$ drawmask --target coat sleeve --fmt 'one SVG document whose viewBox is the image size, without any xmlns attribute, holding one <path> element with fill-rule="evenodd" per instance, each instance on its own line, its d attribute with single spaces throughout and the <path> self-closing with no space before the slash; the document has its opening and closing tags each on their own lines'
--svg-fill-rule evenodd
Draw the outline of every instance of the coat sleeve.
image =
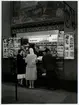
<svg viewBox="0 0 79 105">
<path fill-rule="evenodd" d="M 28 59 L 28 55 L 25 59 L 25 63 L 27 63 Z"/>
</svg>

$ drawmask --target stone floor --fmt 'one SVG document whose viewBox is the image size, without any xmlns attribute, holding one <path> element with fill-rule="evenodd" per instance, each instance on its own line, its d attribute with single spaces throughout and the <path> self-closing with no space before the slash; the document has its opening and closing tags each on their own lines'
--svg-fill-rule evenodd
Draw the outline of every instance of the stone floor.
<svg viewBox="0 0 79 105">
<path fill-rule="evenodd" d="M 9 104 L 18 103 L 16 104 L 22 103 L 29 104 L 27 103 L 33 104 L 31 103 L 35 104 L 39 104 L 43 103 L 46 104 L 44 103 L 48 104 L 53 103 L 51 104 L 58 103 L 73 103 L 73 104 L 77 103 L 77 93 L 73 92 L 68 92 L 64 90 L 49 90 L 42 88 L 29 89 L 27 88 L 22 87 L 18 87 L 18 93 L 17 91 L 18 96 L 18 100 L 16 102 L 15 93 L 15 85 L 13 84 L 4 84 L 6 83 L 2 84 L 2 98 L 1 96 L 2 100 L 2 104 Z"/>
</svg>

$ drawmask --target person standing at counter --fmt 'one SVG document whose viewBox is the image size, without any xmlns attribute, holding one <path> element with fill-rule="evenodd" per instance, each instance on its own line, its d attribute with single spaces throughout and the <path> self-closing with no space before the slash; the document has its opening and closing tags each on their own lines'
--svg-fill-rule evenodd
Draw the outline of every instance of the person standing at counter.
<svg viewBox="0 0 79 105">
<path fill-rule="evenodd" d="M 25 60 L 23 58 L 23 50 L 21 48 L 18 52 L 17 59 L 17 74 L 25 74 L 25 70 L 26 66 Z M 20 80 L 20 84 L 22 84 L 22 79 L 22 78 L 18 80 Z"/>
<path fill-rule="evenodd" d="M 43 67 L 44 67 L 44 69 L 46 69 L 46 77 L 47 77 L 47 81 L 46 82 L 47 82 L 47 88 L 51 88 L 52 87 L 52 83 L 54 85 L 55 84 L 55 81 L 54 80 L 55 80 L 55 76 L 57 76 L 55 75 L 55 58 L 53 58 L 49 49 L 46 49 L 46 54 L 43 56 L 43 58 L 42 58 Z M 53 87 L 54 87 L 54 86 Z"/>
<path fill-rule="evenodd" d="M 29 88 L 34 88 L 34 82 L 37 78 L 37 72 L 36 65 L 36 61 L 37 57 L 35 53 L 34 55 L 34 52 L 32 48 L 30 48 L 29 51 L 30 55 L 29 53 L 25 59 L 26 63 L 27 63 L 26 72 L 26 80 L 29 80 Z"/>
<path fill-rule="evenodd" d="M 39 46 L 35 45 L 34 47 L 34 51 L 37 56 L 38 57 L 43 55 L 42 52 L 42 50 L 41 52 Z"/>
</svg>

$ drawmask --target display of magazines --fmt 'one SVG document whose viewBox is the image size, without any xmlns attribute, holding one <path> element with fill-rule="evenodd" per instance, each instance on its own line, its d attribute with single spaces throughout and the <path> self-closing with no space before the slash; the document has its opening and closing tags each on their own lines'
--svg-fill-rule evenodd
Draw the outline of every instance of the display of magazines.
<svg viewBox="0 0 79 105">
<path fill-rule="evenodd" d="M 19 50 L 21 46 L 21 42 L 20 38 L 14 38 L 14 56 L 15 58 L 18 53 L 18 49 Z"/>
<path fill-rule="evenodd" d="M 14 49 L 14 42 L 13 38 L 9 38 L 8 41 L 8 57 L 13 57 L 14 53 L 13 55 Z"/>
<path fill-rule="evenodd" d="M 8 58 L 8 40 L 7 39 L 3 39 L 3 56 L 4 58 Z"/>
<path fill-rule="evenodd" d="M 52 42 L 51 48 L 51 52 L 52 56 L 57 56 L 57 42 Z"/>
<path fill-rule="evenodd" d="M 9 38 L 7 39 L 3 39 L 3 58 L 16 57 L 16 56 L 18 52 L 18 50 L 19 50 L 21 45 L 20 44 L 20 38 Z"/>
<path fill-rule="evenodd" d="M 14 51 L 14 57 L 15 59 L 18 53 L 18 50 L 21 48 L 15 48 Z"/>
<path fill-rule="evenodd" d="M 4 48 L 3 51 L 3 58 L 8 58 L 8 48 Z"/>
<path fill-rule="evenodd" d="M 43 50 L 46 48 L 50 49 L 52 56 L 56 56 L 57 54 L 57 42 L 50 42 L 46 41 L 48 42 L 40 42 L 36 44 Z"/>
<path fill-rule="evenodd" d="M 12 38 L 7 39 L 8 41 L 8 47 L 9 49 L 13 49 L 14 45 L 14 39 Z"/>
<path fill-rule="evenodd" d="M 57 57 L 64 57 L 64 31 L 60 31 L 58 35 L 57 48 Z"/>
<path fill-rule="evenodd" d="M 74 59 L 74 37 L 73 33 L 68 33 L 66 34 L 65 35 L 65 54 L 64 59 Z"/>
<path fill-rule="evenodd" d="M 21 41 L 20 38 L 14 38 L 14 48 L 20 48 L 20 46 L 21 42 L 19 41 Z"/>
</svg>

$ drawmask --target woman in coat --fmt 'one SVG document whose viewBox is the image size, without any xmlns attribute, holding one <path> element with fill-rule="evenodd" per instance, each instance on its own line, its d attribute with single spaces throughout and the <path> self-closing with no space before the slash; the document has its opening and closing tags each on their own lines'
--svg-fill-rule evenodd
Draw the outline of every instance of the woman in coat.
<svg viewBox="0 0 79 105">
<path fill-rule="evenodd" d="M 25 60 L 23 58 L 23 50 L 21 48 L 18 52 L 17 59 L 17 74 L 22 74 L 20 75 L 25 74 L 26 66 Z M 20 79 L 20 83 L 22 84 L 22 79 Z"/>
<path fill-rule="evenodd" d="M 34 53 L 33 49 L 31 47 L 29 50 L 30 55 L 29 53 L 25 59 L 26 63 L 27 63 L 26 72 L 26 80 L 29 80 L 29 88 L 34 88 L 34 82 L 37 78 L 37 74 L 36 65 L 36 61 L 37 57 Z"/>
</svg>

